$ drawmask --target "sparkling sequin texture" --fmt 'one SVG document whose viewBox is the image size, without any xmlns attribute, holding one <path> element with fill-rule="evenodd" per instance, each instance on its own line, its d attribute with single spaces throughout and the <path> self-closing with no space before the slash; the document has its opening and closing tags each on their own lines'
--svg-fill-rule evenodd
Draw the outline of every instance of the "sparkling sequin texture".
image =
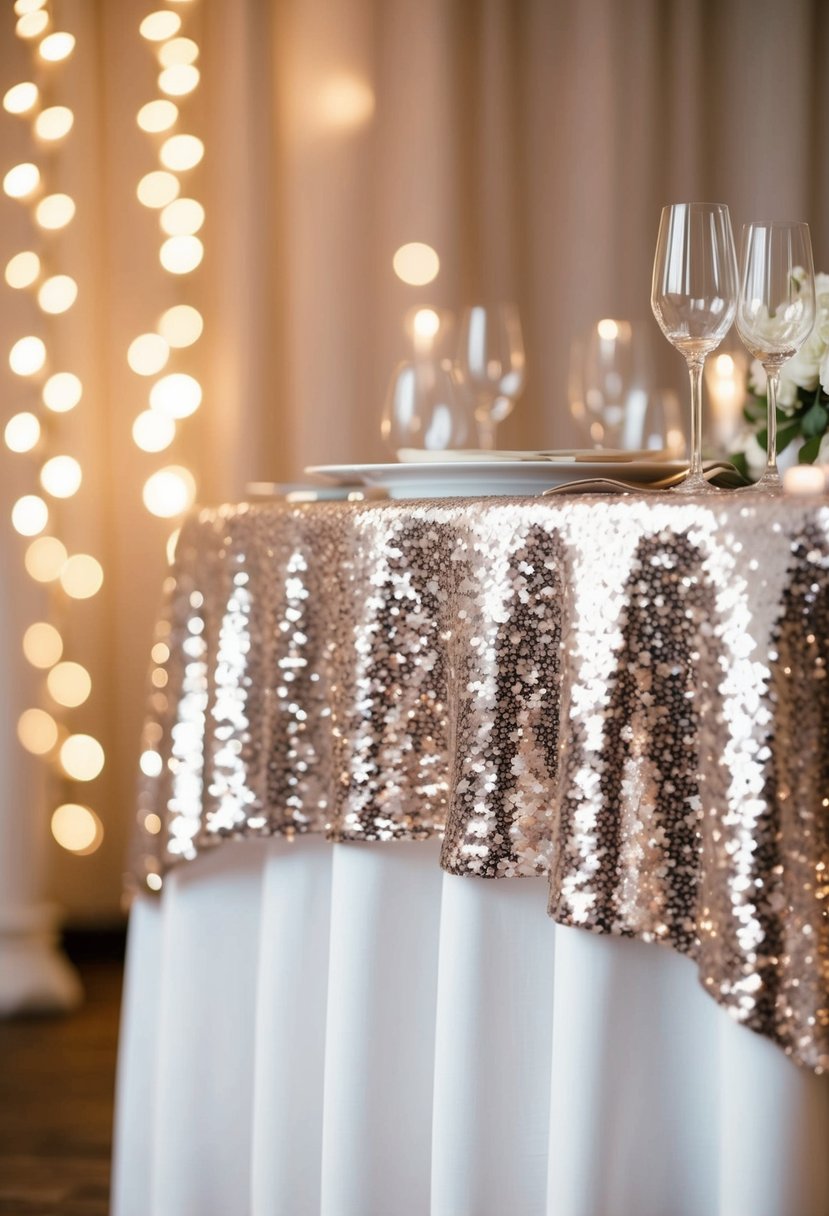
<svg viewBox="0 0 829 1216">
<path fill-rule="evenodd" d="M 800 502 L 724 494 L 709 499 L 598 498 L 244 506 L 201 512 L 182 531 L 155 642 L 132 885 L 159 890 L 167 868 L 229 838 L 311 831 L 345 842 L 444 836 L 442 863 L 450 873 L 502 878 L 548 873 L 551 915 L 560 923 L 668 944 L 696 960 L 703 985 L 737 1020 L 774 1040 L 797 1061 L 821 1072 L 829 1063 L 829 510 Z"/>
</svg>

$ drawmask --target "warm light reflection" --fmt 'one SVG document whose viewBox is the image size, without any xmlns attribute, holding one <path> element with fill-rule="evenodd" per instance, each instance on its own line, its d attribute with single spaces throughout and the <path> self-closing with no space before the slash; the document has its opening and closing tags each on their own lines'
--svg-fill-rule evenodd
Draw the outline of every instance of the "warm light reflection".
<svg viewBox="0 0 829 1216">
<path fill-rule="evenodd" d="M 175 562 L 176 551 L 181 529 L 177 528 L 168 536 L 165 547 L 165 552 L 168 564 L 171 565 Z"/>
<path fill-rule="evenodd" d="M 147 376 L 156 375 L 166 364 L 169 357 L 170 349 L 166 339 L 155 333 L 145 333 L 134 339 L 128 348 L 127 361 L 131 369 L 138 375 Z"/>
<path fill-rule="evenodd" d="M 102 842 L 104 833 L 103 826 L 97 815 L 89 808 L 81 804 L 67 803 L 56 808 L 51 818 L 51 832 L 56 842 L 64 849 L 75 854 L 84 856 L 95 852 Z"/>
<path fill-rule="evenodd" d="M 44 500 L 36 495 L 29 494 L 21 497 L 16 501 L 12 509 L 11 516 L 13 526 L 20 535 L 27 536 L 35 536 L 44 530 L 48 522 L 48 508 Z"/>
<path fill-rule="evenodd" d="M 83 781 L 92 781 L 99 775 L 104 766 L 105 758 L 103 749 L 98 741 L 88 734 L 74 734 L 67 737 L 61 746 L 59 754 L 61 764 L 66 774 L 74 780 Z"/>
<path fill-rule="evenodd" d="M 158 327 L 159 331 L 171 347 L 178 348 L 186 347 L 196 342 L 203 332 L 203 319 L 201 313 L 191 305 L 182 304 L 176 305 L 165 311 L 159 320 Z"/>
<path fill-rule="evenodd" d="M 196 200 L 189 198 L 180 198 L 171 203 L 160 213 L 160 223 L 162 230 L 169 235 L 191 235 L 199 231 L 203 224 L 205 216 L 204 207 Z"/>
<path fill-rule="evenodd" d="M 415 312 L 412 323 L 415 337 L 422 339 L 431 339 L 437 334 L 440 328 L 440 315 L 432 308 L 422 308 Z"/>
<path fill-rule="evenodd" d="M 61 314 L 71 308 L 77 298 L 78 288 L 76 281 L 70 276 L 61 274 L 53 276 L 45 280 L 39 289 L 37 298 L 39 305 L 44 312 L 53 315 Z"/>
<path fill-rule="evenodd" d="M 192 271 L 201 263 L 203 256 L 203 246 L 198 237 L 190 235 L 170 237 L 162 244 L 159 255 L 161 263 L 164 269 L 173 274 L 186 274 Z"/>
<path fill-rule="evenodd" d="M 35 755 L 46 755 L 54 748 L 58 740 L 58 727 L 53 717 L 44 710 L 37 708 L 31 708 L 23 712 L 20 716 L 17 723 L 17 735 L 20 742 L 25 749 Z"/>
<path fill-rule="evenodd" d="M 24 656 L 31 665 L 39 669 L 48 669 L 58 662 L 61 658 L 63 650 L 63 642 L 60 634 L 54 626 L 47 622 L 35 622 L 26 629 L 22 642 Z"/>
<path fill-rule="evenodd" d="M 172 37 L 177 34 L 181 26 L 181 18 L 175 13 L 165 10 L 158 10 L 147 15 L 141 22 L 139 29 L 140 34 L 149 41 L 163 41 Z"/>
<path fill-rule="evenodd" d="M 37 582 L 46 583 L 59 579 L 67 559 L 67 550 L 61 541 L 51 536 L 44 536 L 33 540 L 26 550 L 24 562 L 27 573 Z"/>
<path fill-rule="evenodd" d="M 170 418 L 179 419 L 192 415 L 200 406 L 202 399 L 202 391 L 200 383 L 192 376 L 184 373 L 174 373 L 163 377 L 154 384 L 150 392 L 150 404 L 152 409 Z"/>
<path fill-rule="evenodd" d="M 74 121 L 74 115 L 71 109 L 65 106 L 57 105 L 43 110 L 37 117 L 34 124 L 35 134 L 41 139 L 47 141 L 56 141 L 66 136 L 72 128 Z"/>
<path fill-rule="evenodd" d="M 424 285 L 434 280 L 438 273 L 440 264 L 436 251 L 428 243 L 412 242 L 399 247 L 393 256 L 393 268 L 398 277 L 405 283 L 415 286 Z"/>
<path fill-rule="evenodd" d="M 58 455 L 47 460 L 40 471 L 40 481 L 45 491 L 54 497 L 61 498 L 67 498 L 73 496 L 78 490 L 82 482 L 82 470 L 78 461 L 69 455 Z"/>
<path fill-rule="evenodd" d="M 22 289 L 30 286 L 38 279 L 40 272 L 40 260 L 37 254 L 31 251 L 22 251 L 11 258 L 6 265 L 4 274 L 5 280 L 8 286 L 15 289 Z"/>
<path fill-rule="evenodd" d="M 39 94 L 37 86 L 32 82 L 27 81 L 18 83 L 7 90 L 3 98 L 3 107 L 9 114 L 25 114 L 32 110 L 38 102 Z"/>
<path fill-rule="evenodd" d="M 92 681 L 88 672 L 79 662 L 63 661 L 57 663 L 49 672 L 47 679 L 47 686 L 49 694 L 56 703 L 65 708 L 75 708 L 87 701 L 92 689 Z"/>
<path fill-rule="evenodd" d="M 152 778 L 157 777 L 161 774 L 163 766 L 162 757 L 157 751 L 150 749 L 143 751 L 139 760 L 139 766 L 144 775 Z"/>
<path fill-rule="evenodd" d="M 35 219 L 40 227 L 49 230 L 55 230 L 66 226 L 74 218 L 76 207 L 73 199 L 65 193 L 54 193 L 41 199 L 35 209 Z"/>
<path fill-rule="evenodd" d="M 204 144 L 198 137 L 188 134 L 176 134 L 164 141 L 159 151 L 159 160 L 165 168 L 176 171 L 186 171 L 192 169 L 202 160 L 204 153 Z"/>
<path fill-rule="evenodd" d="M 368 82 L 359 77 L 344 74 L 333 77 L 324 84 L 320 90 L 318 100 L 318 112 L 321 120 L 327 126 L 339 129 L 354 129 L 363 125 L 372 117 L 375 106 L 374 94 Z"/>
<path fill-rule="evenodd" d="M 199 55 L 199 48 L 197 43 L 188 37 L 177 37 L 168 41 L 159 48 L 158 55 L 160 64 L 165 68 L 177 65 L 188 65 L 194 63 Z"/>
<path fill-rule="evenodd" d="M 39 54 L 45 61 L 55 62 L 67 59 L 75 47 L 75 39 L 72 34 L 65 32 L 56 32 L 46 36 L 40 43 L 38 49 Z"/>
<path fill-rule="evenodd" d="M 162 70 L 158 78 L 159 89 L 167 95 L 176 97 L 185 95 L 193 91 L 199 83 L 200 75 L 198 68 L 193 65 L 183 64 L 176 64 Z"/>
<path fill-rule="evenodd" d="M 43 368 L 46 358 L 46 350 L 45 345 L 39 337 L 29 335 L 18 340 L 11 349 L 9 356 L 9 364 L 13 372 L 20 376 L 27 376 L 35 374 Z"/>
<path fill-rule="evenodd" d="M 53 412 L 58 413 L 68 412 L 78 404 L 82 395 L 82 383 L 76 374 L 68 372 L 60 372 L 54 374 L 47 379 L 42 389 L 42 399 L 45 406 Z"/>
<path fill-rule="evenodd" d="M 104 579 L 103 569 L 98 561 L 90 555 L 82 554 L 75 554 L 67 559 L 60 572 L 60 582 L 66 594 L 75 599 L 85 599 L 95 595 L 99 591 Z"/>
<path fill-rule="evenodd" d="M 4 430 L 4 440 L 7 447 L 13 452 L 20 453 L 31 451 L 38 443 L 41 432 L 40 423 L 37 416 L 27 411 L 23 411 L 12 416 L 7 423 Z"/>
<path fill-rule="evenodd" d="M 182 466 L 168 466 L 156 472 L 147 479 L 143 491 L 143 502 L 150 513 L 162 518 L 168 518 L 186 512 L 195 500 L 196 488 L 195 480 L 189 470 Z"/>
<path fill-rule="evenodd" d="M 156 452 L 161 451 L 168 447 L 175 437 L 176 427 L 173 419 L 153 410 L 146 410 L 139 414 L 134 421 L 132 429 L 132 436 L 136 446 L 147 452 Z"/>
<path fill-rule="evenodd" d="M 49 14 L 42 9 L 20 16 L 15 26 L 16 35 L 24 40 L 30 40 L 38 37 L 43 34 L 50 22 Z"/>
<path fill-rule="evenodd" d="M 143 130 L 149 133 L 159 133 L 167 130 L 174 125 L 178 117 L 178 108 L 172 101 L 165 99 L 157 99 L 143 105 L 138 112 L 137 119 L 138 126 Z"/>
<path fill-rule="evenodd" d="M 9 197 L 17 199 L 23 199 L 28 197 L 37 190 L 40 183 L 40 171 L 34 163 L 28 162 L 22 162 L 12 167 L 5 175 L 3 181 L 3 191 Z"/>
<path fill-rule="evenodd" d="M 139 200 L 143 205 L 149 208 L 164 208 L 178 196 L 180 189 L 180 184 L 178 180 L 173 174 L 163 170 L 156 170 L 148 173 L 142 177 L 138 183 L 136 192 Z"/>
</svg>

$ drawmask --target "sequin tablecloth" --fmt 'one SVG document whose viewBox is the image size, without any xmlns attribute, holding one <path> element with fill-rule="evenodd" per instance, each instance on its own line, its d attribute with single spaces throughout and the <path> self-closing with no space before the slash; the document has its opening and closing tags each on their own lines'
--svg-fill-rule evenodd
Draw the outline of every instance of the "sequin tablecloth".
<svg viewBox="0 0 829 1216">
<path fill-rule="evenodd" d="M 155 642 L 132 886 L 159 890 L 168 867 L 238 837 L 323 833 L 338 841 L 387 841 L 441 836 L 444 870 L 501 879 L 548 874 L 550 914 L 561 924 L 666 943 L 696 960 L 702 984 L 735 1019 L 777 1042 L 794 1060 L 819 1072 L 829 1067 L 829 747 L 829 507 L 723 493 L 709 499 L 608 497 L 223 507 L 193 516 L 182 529 Z"/>
</svg>

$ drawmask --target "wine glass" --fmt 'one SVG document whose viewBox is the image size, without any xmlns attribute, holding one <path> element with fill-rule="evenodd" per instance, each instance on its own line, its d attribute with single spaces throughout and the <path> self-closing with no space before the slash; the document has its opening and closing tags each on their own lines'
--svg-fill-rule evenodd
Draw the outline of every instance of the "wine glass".
<svg viewBox="0 0 829 1216">
<path fill-rule="evenodd" d="M 491 306 L 476 305 L 466 309 L 461 322 L 457 363 L 462 380 L 473 399 L 480 445 L 485 450 L 495 449 L 495 427 L 508 416 L 523 388 L 525 377 L 525 356 L 520 319 L 516 306 L 511 303 Z"/>
<path fill-rule="evenodd" d="M 682 203 L 666 206 L 662 212 L 653 271 L 651 305 L 662 332 L 685 358 L 689 374 L 691 393 L 690 472 L 677 489 L 681 492 L 707 492 L 713 489 L 705 479 L 702 462 L 702 377 L 705 360 L 726 335 L 734 319 L 737 303 L 737 269 L 729 210 L 725 204 Z"/>
<path fill-rule="evenodd" d="M 451 360 L 418 359 L 400 363 L 393 373 L 387 394 L 381 422 L 381 433 L 386 444 L 396 457 L 402 449 L 416 449 L 435 452 L 475 446 L 475 420 L 458 383 Z"/>
<path fill-rule="evenodd" d="M 781 366 L 796 354 L 809 337 L 816 319 L 815 282 L 809 226 L 802 222 L 773 221 L 749 223 L 742 228 L 739 298 L 736 323 L 739 335 L 747 349 L 764 367 L 767 377 L 767 461 L 765 470 L 753 489 L 775 493 L 781 491 L 782 483 L 777 466 L 777 393 Z"/>
</svg>

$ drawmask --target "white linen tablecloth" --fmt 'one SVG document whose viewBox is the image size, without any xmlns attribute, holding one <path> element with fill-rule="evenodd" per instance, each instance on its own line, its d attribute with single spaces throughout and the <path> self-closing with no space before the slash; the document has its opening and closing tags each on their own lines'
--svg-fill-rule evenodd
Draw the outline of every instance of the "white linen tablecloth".
<svg viewBox="0 0 829 1216">
<path fill-rule="evenodd" d="M 797 1067 L 771 1042 L 736 1024 L 700 987 L 696 965 L 671 950 L 556 925 L 546 914 L 546 878 L 505 882 L 443 874 L 438 865 L 439 841 L 332 844 L 318 837 L 233 842 L 169 873 L 161 898 L 138 897 L 131 913 L 118 1080 L 113 1215 L 127 1216 L 827 1216 L 829 1208 L 829 1079 Z"/>
</svg>

